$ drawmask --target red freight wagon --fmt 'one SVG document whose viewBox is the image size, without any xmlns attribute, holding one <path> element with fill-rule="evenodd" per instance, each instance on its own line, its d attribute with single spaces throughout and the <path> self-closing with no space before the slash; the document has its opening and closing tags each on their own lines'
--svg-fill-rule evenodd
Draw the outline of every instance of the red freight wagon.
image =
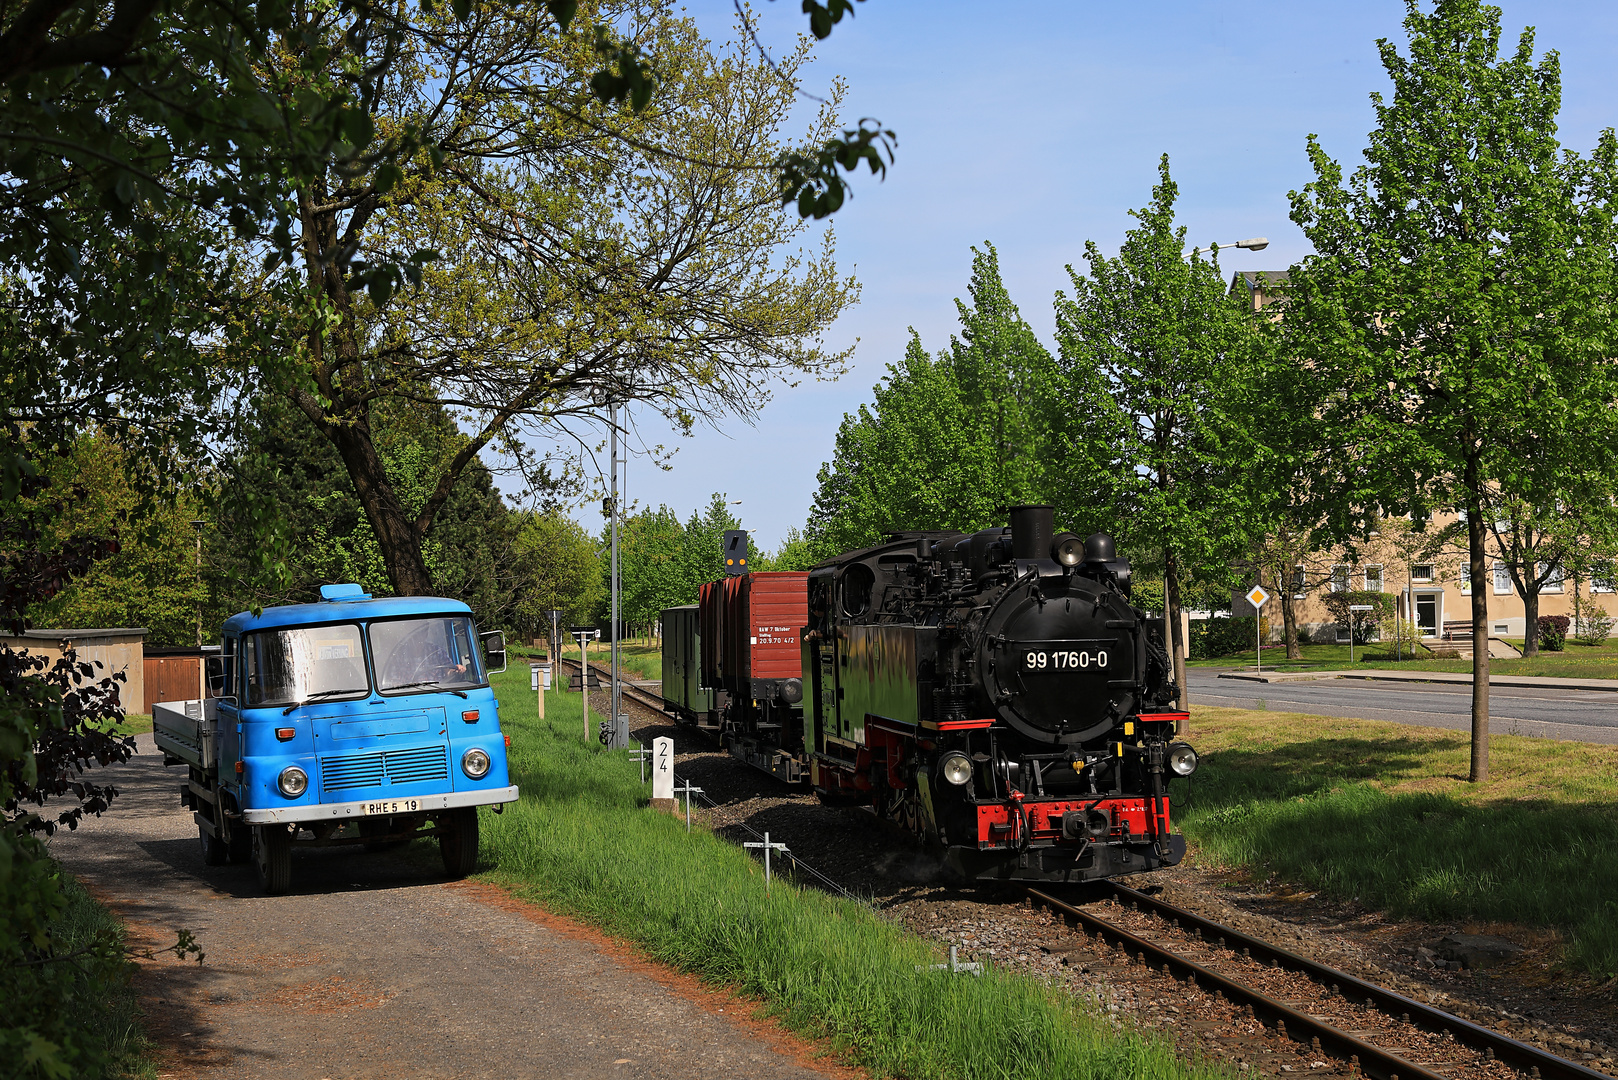
<svg viewBox="0 0 1618 1080">
<path fill-rule="evenodd" d="M 767 572 L 734 575 L 702 586 L 699 594 L 698 631 L 702 644 L 702 685 L 728 694 L 721 722 L 721 738 L 732 754 L 792 783 L 807 775 L 802 722 L 801 630 L 807 621 L 807 572 Z"/>
</svg>

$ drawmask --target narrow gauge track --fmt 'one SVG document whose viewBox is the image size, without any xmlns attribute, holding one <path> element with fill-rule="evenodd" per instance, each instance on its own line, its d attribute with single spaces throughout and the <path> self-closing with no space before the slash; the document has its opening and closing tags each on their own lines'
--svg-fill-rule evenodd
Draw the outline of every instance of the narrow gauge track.
<svg viewBox="0 0 1618 1080">
<path fill-rule="evenodd" d="M 1440 1080 L 1465 1062 L 1455 1060 L 1414 1062 L 1400 1055 L 1409 1051 L 1402 1045 L 1380 1046 L 1370 1041 L 1373 1032 L 1344 1030 L 1322 1012 L 1357 1013 L 1348 1006 L 1368 1006 L 1395 1020 L 1407 1034 L 1412 1027 L 1452 1039 L 1486 1061 L 1496 1061 L 1543 1080 L 1612 1080 L 1605 1074 L 1555 1055 L 1227 927 L 1123 885 L 1108 882 L 1117 899 L 1131 909 L 1154 914 L 1180 947 L 1177 951 L 1032 887 L 1026 890 L 1035 902 L 1131 957 L 1250 1009 L 1254 1018 L 1271 1027 L 1284 1039 L 1313 1042 L 1321 1051 L 1348 1062 L 1376 1080 Z M 1316 1002 L 1287 1002 L 1268 995 L 1235 973 L 1245 964 L 1221 963 L 1217 956 L 1192 960 L 1186 953 L 1223 951 L 1274 968 L 1300 973 L 1331 992 L 1330 998 L 1344 1006 L 1341 1010 Z M 1412 1042 L 1396 1033 L 1377 1036 L 1383 1044 Z"/>
<path fill-rule="evenodd" d="M 1448 1048 L 1447 1060 L 1412 1061 L 1400 1054 L 1413 1039 L 1340 1027 L 1327 1014 L 1332 1008 L 1319 1002 L 1287 1002 L 1244 982 L 1231 970 L 1247 965 L 1223 963 L 1215 956 L 1193 960 L 1187 953 L 1223 951 L 1233 957 L 1305 976 L 1351 1013 L 1355 1005 L 1382 1013 L 1396 1029 L 1420 1029 L 1415 1039 L 1431 1043 L 1433 1035 L 1469 1050 L 1473 1058 L 1505 1065 L 1538 1080 L 1614 1080 L 1605 1074 L 1297 954 L 1116 882 L 1106 885 L 1127 908 L 1157 917 L 1180 951 L 1144 937 L 1035 888 L 1026 889 L 1033 901 L 1129 956 L 1251 1009 L 1253 1017 L 1285 1039 L 1306 1042 L 1377 1080 L 1450 1080 L 1450 1073 L 1467 1063 L 1455 1058 L 1455 1047 Z M 622 682 L 622 695 L 662 715 L 662 699 Z M 1352 1014 L 1340 1021 L 1351 1026 L 1359 1021 Z M 590 665 L 604 677 L 611 673 L 595 664 Z M 577 671 L 579 661 L 563 660 Z M 1369 1041 L 1374 1034 L 1383 1045 Z"/>
</svg>

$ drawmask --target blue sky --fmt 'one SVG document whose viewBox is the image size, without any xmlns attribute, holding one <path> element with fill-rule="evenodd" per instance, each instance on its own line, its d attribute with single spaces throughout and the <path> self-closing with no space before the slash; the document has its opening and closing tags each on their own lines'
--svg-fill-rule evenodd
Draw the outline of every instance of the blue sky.
<svg viewBox="0 0 1618 1080">
<path fill-rule="evenodd" d="M 853 201 L 834 217 L 841 267 L 858 274 L 863 299 L 831 329 L 827 345 L 858 343 L 852 372 L 837 382 L 781 391 L 752 427 L 738 421 L 679 440 L 649 427 L 646 438 L 680 446 L 668 473 L 637 460 L 629 466 L 628 495 L 639 504 L 667 503 L 686 517 L 715 491 L 725 492 L 757 543 L 773 548 L 790 527 L 803 525 L 841 417 L 871 399 L 871 387 L 901 354 L 912 325 L 930 352 L 944 348 L 958 328 L 954 299 L 965 294 L 972 245 L 995 244 L 1007 286 L 1028 322 L 1050 344 L 1053 293 L 1068 286 L 1066 264 L 1081 264 L 1086 239 L 1113 255 L 1130 223 L 1127 210 L 1147 203 L 1159 156 L 1168 152 L 1181 195 L 1177 213 L 1195 245 L 1266 235 L 1267 251 L 1226 253 L 1223 270 L 1282 269 L 1309 251 L 1288 215 L 1287 193 L 1311 179 L 1304 148 L 1311 131 L 1344 166 L 1356 164 L 1374 120 L 1369 94 L 1387 86 L 1375 43 L 1382 36 L 1403 45 L 1404 4 L 1385 0 L 1240 5 L 1194 2 L 1135 4 L 865 0 L 818 49 L 807 88 L 818 90 L 839 74 L 850 83 L 845 117 L 876 116 L 899 135 L 898 157 L 885 182 L 858 179 Z M 1505 1 L 1502 52 L 1511 52 L 1524 25 L 1537 28 L 1536 52 L 1559 51 L 1563 72 L 1562 143 L 1588 152 L 1603 127 L 1618 125 L 1618 4 Z M 783 51 L 806 23 L 795 0 L 758 3 L 759 36 L 772 51 Z M 725 0 L 691 0 L 685 9 L 716 39 L 730 35 L 734 9 Z M 600 514 L 585 511 L 579 520 L 598 529 Z"/>
</svg>

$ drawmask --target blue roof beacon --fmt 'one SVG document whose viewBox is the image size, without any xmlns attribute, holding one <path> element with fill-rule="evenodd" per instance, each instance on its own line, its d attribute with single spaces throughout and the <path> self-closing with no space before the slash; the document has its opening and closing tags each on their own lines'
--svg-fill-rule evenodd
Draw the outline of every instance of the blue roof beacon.
<svg viewBox="0 0 1618 1080">
<path fill-rule="evenodd" d="M 181 801 L 194 812 L 205 864 L 254 861 L 263 891 L 274 895 L 290 890 L 293 847 L 351 845 L 382 851 L 419 836 L 437 837 L 446 873 L 457 878 L 473 872 L 478 849 L 478 806 L 493 806 L 496 813 L 519 796 L 508 776 L 505 738 L 488 676 L 506 669 L 503 634 L 479 632 L 465 603 L 437 597 L 374 598 L 355 583 L 323 585 L 320 601 L 240 613 L 224 622 L 219 652 L 206 658 L 205 698 L 154 704 L 154 736 L 168 763 L 189 770 Z"/>
</svg>

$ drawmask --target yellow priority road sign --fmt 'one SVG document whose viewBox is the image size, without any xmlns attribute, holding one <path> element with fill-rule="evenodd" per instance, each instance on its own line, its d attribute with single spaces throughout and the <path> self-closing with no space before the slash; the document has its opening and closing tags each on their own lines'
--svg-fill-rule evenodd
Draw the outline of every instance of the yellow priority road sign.
<svg viewBox="0 0 1618 1080">
<path fill-rule="evenodd" d="M 1260 609 L 1271 596 L 1260 586 L 1256 586 L 1247 593 L 1245 599 L 1256 609 Z"/>
</svg>

